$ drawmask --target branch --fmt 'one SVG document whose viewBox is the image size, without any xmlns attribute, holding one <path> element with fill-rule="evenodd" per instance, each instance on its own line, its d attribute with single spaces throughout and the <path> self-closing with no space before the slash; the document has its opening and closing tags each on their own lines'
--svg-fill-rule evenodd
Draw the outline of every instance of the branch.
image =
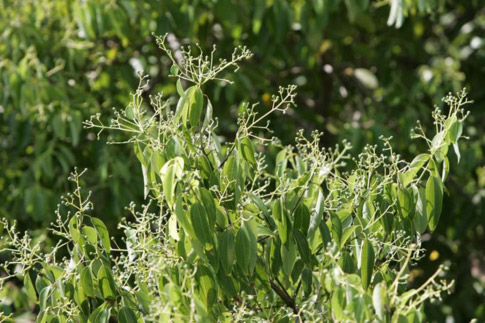
<svg viewBox="0 0 485 323">
<path fill-rule="evenodd" d="M 285 303 L 286 305 L 292 309 L 293 309 L 294 314 L 298 314 L 300 312 L 299 311 L 295 303 L 294 299 L 289 296 L 287 292 L 274 283 L 272 279 L 270 278 L 269 282 L 271 287 Z"/>
</svg>

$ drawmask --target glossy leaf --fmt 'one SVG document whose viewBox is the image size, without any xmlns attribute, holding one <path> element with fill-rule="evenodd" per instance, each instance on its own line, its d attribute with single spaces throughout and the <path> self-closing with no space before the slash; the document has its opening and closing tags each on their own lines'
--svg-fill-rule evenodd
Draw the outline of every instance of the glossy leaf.
<svg viewBox="0 0 485 323">
<path fill-rule="evenodd" d="M 190 211 L 190 216 L 194 231 L 196 236 L 199 240 L 204 245 L 207 250 L 212 249 L 213 245 L 212 231 L 209 225 L 207 212 L 206 214 L 205 209 L 200 203 L 196 203 L 191 206 Z"/>
<path fill-rule="evenodd" d="M 371 243 L 368 239 L 365 239 L 363 243 L 361 255 L 361 272 L 362 284 L 365 290 L 368 288 L 371 281 L 372 276 L 374 267 L 375 255 L 373 247 Z"/>
<path fill-rule="evenodd" d="M 430 176 L 427 181 L 426 186 L 426 212 L 430 227 L 431 231 L 435 230 L 438 224 L 441 213 L 442 208 L 443 194 L 443 188 L 442 184 L 441 179 L 435 176 Z"/>
</svg>

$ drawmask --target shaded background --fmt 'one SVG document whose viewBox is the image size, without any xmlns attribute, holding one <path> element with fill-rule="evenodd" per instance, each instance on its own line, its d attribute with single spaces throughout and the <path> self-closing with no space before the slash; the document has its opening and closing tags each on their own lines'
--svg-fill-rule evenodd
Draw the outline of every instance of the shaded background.
<svg viewBox="0 0 485 323">
<path fill-rule="evenodd" d="M 108 135 L 104 133 L 98 141 L 95 133 L 82 129 L 82 121 L 98 111 L 107 121 L 113 106 L 121 108 L 126 105 L 138 82 L 135 71 L 142 69 L 151 75 L 152 82 L 146 96 L 162 90 L 167 98 L 176 93 L 174 80 L 166 77 L 171 62 L 156 47 L 152 34 L 169 33 L 170 46 L 177 51 L 179 46 L 197 43 L 208 51 L 216 43 L 219 57 L 229 57 L 235 45 L 245 45 L 255 53 L 253 59 L 244 63 L 239 72 L 228 77 L 236 84 L 229 86 L 213 84 L 204 91 L 213 94 L 222 134 L 231 138 L 239 106 L 235 102 L 260 101 L 263 110 L 279 85 L 295 84 L 299 86 L 298 106 L 284 116 L 275 116 L 271 127 L 284 142 L 291 143 L 297 129 L 325 131 L 322 145 L 333 145 L 345 137 L 353 143 L 355 155 L 367 143 L 379 144 L 379 135 L 393 136 L 394 149 L 409 160 L 424 147 L 410 140 L 409 132 L 419 118 L 426 127 L 431 127 L 431 112 L 445 94 L 467 87 L 474 102 L 464 133 L 471 138 L 462 144 L 462 159 L 447 181 L 449 195 L 445 199 L 441 221 L 433 236 L 423 236 L 426 257 L 412 272 L 413 283 L 425 280 L 441 263 L 450 266 L 446 279 L 456 279 L 454 291 L 439 303 L 427 305 L 428 319 L 441 322 L 448 318 L 460 323 L 475 317 L 485 321 L 485 214 L 483 203 L 485 196 L 484 136 L 485 66 L 485 6 L 479 0 L 400 0 L 380 1 L 358 0 L 249 0 L 245 1 L 213 0 L 186 1 L 168 0 L 133 1 L 97 0 L 74 1 L 64 0 L 0 0 L 0 216 L 18 221 L 21 228 L 31 230 L 38 238 L 46 238 L 45 227 L 53 218 L 60 196 L 68 191 L 66 178 L 74 166 L 90 169 L 83 185 L 93 192 L 97 215 L 114 229 L 130 200 L 142 204 L 142 178 L 138 163 L 130 147 L 105 144 Z M 0 304 L 0 312 L 25 307 L 21 292 L 13 287 L 0 293 L 8 299 Z M 453 155 L 449 162 L 457 163 Z"/>
</svg>

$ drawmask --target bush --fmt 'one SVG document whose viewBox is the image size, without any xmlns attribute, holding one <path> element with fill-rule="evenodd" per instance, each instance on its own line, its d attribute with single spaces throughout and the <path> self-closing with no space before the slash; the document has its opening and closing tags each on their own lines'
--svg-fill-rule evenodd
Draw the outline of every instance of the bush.
<svg viewBox="0 0 485 323">
<path fill-rule="evenodd" d="M 266 119 L 272 113 L 285 113 L 294 102 L 296 87 L 292 85 L 280 89 L 271 99 L 270 106 L 243 103 L 233 141 L 221 141 L 217 134 L 217 119 L 212 118 L 213 103 L 203 90 L 208 81 L 227 82 L 220 73 L 230 68 L 238 69 L 238 62 L 252 55 L 245 47 L 236 48 L 230 60 L 215 60 L 213 51 L 208 55 L 185 48 L 180 63 L 165 45 L 165 37 L 157 37 L 158 44 L 172 61 L 171 76 L 176 77 L 179 99 L 173 112 L 172 103 L 161 94 L 142 100 L 147 77 L 141 76 L 139 86 L 126 110 L 116 111 L 114 119 L 106 126 L 98 114 L 84 123 L 89 129 L 118 130 L 126 134 L 124 142 L 132 145 L 142 168 L 145 196 L 149 202 L 140 208 L 130 204 L 131 217 L 119 224 L 125 235 L 123 242 L 110 241 L 110 234 L 103 222 L 89 214 L 94 207 L 79 185 L 82 172 L 75 171 L 70 178 L 76 188 L 62 202 L 72 212 L 62 217 L 64 207 L 59 206 L 57 220 L 50 230 L 61 239 L 49 253 L 41 252 L 42 244 L 22 235 L 4 221 L 5 238 L 3 242 L 12 259 L 4 268 L 11 275 L 1 278 L 2 285 L 15 277 L 23 279 L 28 306 L 38 312 L 39 322 L 78 320 L 107 322 L 113 317 L 124 323 L 140 320 L 178 321 L 301 320 L 337 320 L 424 321 L 424 304 L 450 289 L 451 283 L 438 280 L 444 269 L 440 267 L 426 282 L 411 289 L 408 285 L 410 268 L 422 257 L 421 237 L 425 231 L 434 231 L 439 222 L 445 188 L 443 184 L 450 170 L 447 152 L 452 146 L 459 159 L 458 140 L 462 137 L 463 122 L 467 115 L 461 107 L 468 102 L 465 92 L 444 98 L 448 110 L 444 114 L 438 109 L 433 113 L 436 134 L 430 138 L 419 123 L 412 135 L 425 141 L 429 149 L 408 163 L 393 152 L 389 138 L 382 138 L 385 149 L 379 153 L 377 146 L 366 146 L 356 159 L 349 156 L 350 144 L 346 142 L 329 149 L 319 147 L 320 133 L 314 132 L 309 136 L 300 130 L 294 146 L 283 146 L 277 138 L 269 138 L 270 129 Z"/>
</svg>

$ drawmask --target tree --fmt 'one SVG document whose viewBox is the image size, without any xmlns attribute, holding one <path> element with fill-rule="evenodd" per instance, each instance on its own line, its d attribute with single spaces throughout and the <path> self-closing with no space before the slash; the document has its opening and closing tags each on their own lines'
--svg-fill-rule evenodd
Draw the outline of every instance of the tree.
<svg viewBox="0 0 485 323">
<path fill-rule="evenodd" d="M 124 247 L 112 246 L 108 230 L 101 220 L 88 214 L 94 206 L 82 192 L 79 179 L 83 173 L 74 172 L 71 177 L 76 189 L 63 200 L 74 211 L 64 219 L 58 210 L 58 220 L 51 230 L 62 239 L 49 253 L 43 254 L 40 245 L 27 236 L 22 237 L 5 222 L 8 250 L 14 258 L 4 269 L 8 272 L 17 263 L 21 269 L 0 280 L 23 276 L 24 286 L 30 301 L 39 304 L 39 320 L 48 322 L 56 320 L 107 321 L 114 317 L 123 322 L 133 322 L 143 317 L 148 320 L 203 321 L 262 319 L 345 320 L 365 321 L 377 317 L 382 321 L 425 321 L 423 307 L 426 300 L 438 298 L 452 286 L 437 279 L 443 270 L 439 269 L 428 281 L 416 288 L 406 289 L 410 265 L 422 257 L 421 236 L 427 230 L 434 231 L 440 218 L 445 180 L 449 171 L 447 152 L 451 145 L 459 155 L 458 141 L 462 134 L 463 122 L 467 115 L 462 106 L 469 103 L 464 92 L 444 98 L 449 108 L 444 114 L 438 109 L 433 113 L 437 133 L 429 140 L 420 124 L 416 128 L 415 137 L 424 139 L 430 149 L 408 163 L 394 153 L 387 137 L 382 139 L 386 147 L 384 154 L 378 153 L 376 146 L 367 146 L 358 158 L 352 160 L 348 152 L 350 145 L 346 142 L 334 149 L 319 148 L 319 132 L 308 138 L 300 131 L 293 146 L 284 146 L 275 138 L 267 138 L 268 126 L 264 121 L 270 113 L 285 112 L 295 101 L 295 86 L 282 87 L 272 98 L 269 111 L 259 115 L 257 105 L 243 104 L 234 141 L 221 142 L 217 135 L 217 122 L 211 115 L 219 105 L 204 93 L 204 85 L 212 80 L 227 82 L 220 73 L 252 55 L 245 47 L 236 48 L 230 60 L 214 60 L 214 53 L 194 55 L 188 48 L 179 62 L 167 47 L 165 35 L 156 40 L 172 62 L 171 75 L 178 78 L 177 87 L 180 98 L 175 107 L 160 94 L 151 97 L 149 103 L 143 101 L 146 76 L 141 76 L 139 86 L 127 108 L 116 112 L 109 125 L 104 124 L 99 113 L 85 123 L 88 128 L 123 131 L 128 136 L 124 142 L 132 144 L 143 171 L 145 196 L 150 196 L 150 202 L 139 211 L 134 204 L 129 207 L 134 220 L 120 222 L 126 238 Z M 70 256 L 59 260 L 58 253 L 66 248 Z M 181 80 L 190 82 L 184 89 Z"/>
</svg>

